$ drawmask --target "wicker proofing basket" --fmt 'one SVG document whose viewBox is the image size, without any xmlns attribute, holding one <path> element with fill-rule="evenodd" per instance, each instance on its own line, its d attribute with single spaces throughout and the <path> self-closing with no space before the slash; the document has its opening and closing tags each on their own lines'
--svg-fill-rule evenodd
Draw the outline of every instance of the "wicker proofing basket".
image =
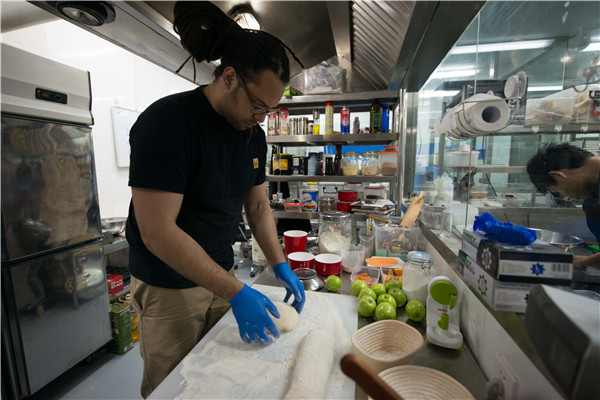
<svg viewBox="0 0 600 400">
<path fill-rule="evenodd" d="M 368 325 L 356 331 L 352 336 L 352 344 L 356 355 L 366 363 L 377 373 L 392 367 L 402 365 L 408 365 L 412 363 L 423 346 L 424 342 L 422 335 L 414 328 L 403 322 L 395 320 L 383 320 Z"/>
<path fill-rule="evenodd" d="M 391 368 L 380 373 L 379 376 L 399 394 L 404 400 L 414 400 L 418 399 L 427 400 L 474 400 L 472 394 L 461 384 L 453 378 L 446 374 L 434 369 L 425 367 L 410 365 L 404 365 Z"/>
</svg>

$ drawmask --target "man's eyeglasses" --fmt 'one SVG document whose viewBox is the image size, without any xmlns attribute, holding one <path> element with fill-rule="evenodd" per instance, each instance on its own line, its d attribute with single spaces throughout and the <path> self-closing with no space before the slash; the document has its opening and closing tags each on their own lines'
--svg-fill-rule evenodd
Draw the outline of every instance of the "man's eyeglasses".
<svg viewBox="0 0 600 400">
<path fill-rule="evenodd" d="M 238 73 L 238 79 L 240 83 L 251 103 L 251 110 L 250 110 L 252 114 L 259 115 L 269 113 L 273 111 L 277 111 L 277 109 L 275 108 L 270 108 L 257 104 L 254 97 L 252 96 L 247 87 L 244 81 Z"/>
</svg>

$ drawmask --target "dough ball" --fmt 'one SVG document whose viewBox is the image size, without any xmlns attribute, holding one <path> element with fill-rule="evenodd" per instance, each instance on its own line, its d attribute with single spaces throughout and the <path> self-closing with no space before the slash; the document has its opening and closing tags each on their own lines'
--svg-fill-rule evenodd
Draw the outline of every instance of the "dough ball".
<svg viewBox="0 0 600 400">
<path fill-rule="evenodd" d="M 296 326 L 298 322 L 299 316 L 297 312 L 293 307 L 288 304 L 284 302 L 274 302 L 274 304 L 277 308 L 280 314 L 280 318 L 271 317 L 280 333 L 289 331 L 293 330 Z"/>
</svg>

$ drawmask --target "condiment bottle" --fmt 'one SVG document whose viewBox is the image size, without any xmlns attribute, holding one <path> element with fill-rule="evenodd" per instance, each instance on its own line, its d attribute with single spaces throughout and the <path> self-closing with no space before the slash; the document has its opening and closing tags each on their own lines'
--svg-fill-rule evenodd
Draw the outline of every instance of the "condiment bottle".
<svg viewBox="0 0 600 400">
<path fill-rule="evenodd" d="M 382 109 L 380 101 L 377 98 L 372 104 L 370 110 L 370 133 L 377 133 L 381 131 L 381 117 L 382 113 L 381 109 Z"/>
<path fill-rule="evenodd" d="M 353 125 L 353 128 L 352 133 L 354 134 L 358 134 L 360 131 L 360 122 L 359 117 L 355 117 Z"/>
<path fill-rule="evenodd" d="M 280 130 L 279 134 L 282 135 L 287 135 L 289 134 L 288 125 L 288 109 L 286 108 L 281 108 L 280 111 Z"/>
<path fill-rule="evenodd" d="M 428 285 L 431 279 L 436 275 L 433 266 L 433 256 L 428 253 L 417 251 L 412 251 L 408 253 L 407 258 L 408 262 L 403 267 L 403 276 L 402 289 L 406 296 L 408 301 L 417 300 L 421 302 L 425 305 L 427 300 L 428 292 Z"/>
<path fill-rule="evenodd" d="M 326 102 L 326 107 L 325 112 L 326 110 L 325 130 L 325 134 L 333 134 L 333 123 L 334 111 L 333 102 Z"/>
<path fill-rule="evenodd" d="M 342 134 L 349 134 L 350 132 L 350 112 L 346 104 L 344 104 L 342 109 L 340 113 L 341 122 L 340 127 L 341 125 L 340 130 Z"/>
<path fill-rule="evenodd" d="M 388 104 L 383 104 L 382 107 L 381 129 L 382 133 L 388 133 L 389 131 L 389 109 Z"/>
<path fill-rule="evenodd" d="M 313 113 L 313 134 L 315 135 L 319 135 L 320 133 L 320 117 L 319 110 L 314 110 Z"/>
</svg>

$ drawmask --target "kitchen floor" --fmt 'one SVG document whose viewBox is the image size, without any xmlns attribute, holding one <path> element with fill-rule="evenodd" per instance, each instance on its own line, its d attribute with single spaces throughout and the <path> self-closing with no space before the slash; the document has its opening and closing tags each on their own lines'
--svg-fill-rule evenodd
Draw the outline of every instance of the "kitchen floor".
<svg viewBox="0 0 600 400">
<path fill-rule="evenodd" d="M 129 399 L 141 399 L 140 388 L 142 377 L 143 362 L 139 352 L 139 345 L 135 343 L 133 348 L 122 356 L 107 352 L 105 348 L 100 349 L 86 360 L 78 364 L 41 389 L 29 398 L 29 400 L 88 399 L 100 399 L 107 400 L 118 399 L 122 400 Z M 255 276 L 251 276 L 252 258 L 241 258 L 236 255 L 235 260 L 237 266 L 236 275 L 241 281 L 249 285 L 260 275 L 260 267 Z"/>
</svg>

